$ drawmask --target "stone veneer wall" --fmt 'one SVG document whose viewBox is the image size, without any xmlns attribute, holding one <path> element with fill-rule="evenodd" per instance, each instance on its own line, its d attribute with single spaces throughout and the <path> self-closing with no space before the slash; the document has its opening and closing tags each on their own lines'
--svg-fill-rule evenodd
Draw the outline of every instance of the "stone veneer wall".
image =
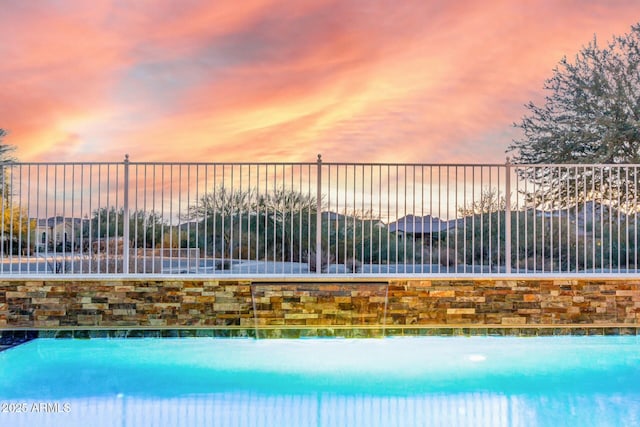
<svg viewBox="0 0 640 427">
<path fill-rule="evenodd" d="M 26 329 L 161 328 L 264 328 L 383 327 L 387 328 L 444 327 L 513 327 L 619 326 L 636 327 L 640 318 L 640 280 L 618 279 L 472 279 L 405 280 L 401 279 L 369 281 L 336 279 L 330 282 L 321 282 L 314 278 L 276 281 L 188 279 L 70 279 L 22 280 L 18 278 L 0 278 L 0 330 Z"/>
</svg>

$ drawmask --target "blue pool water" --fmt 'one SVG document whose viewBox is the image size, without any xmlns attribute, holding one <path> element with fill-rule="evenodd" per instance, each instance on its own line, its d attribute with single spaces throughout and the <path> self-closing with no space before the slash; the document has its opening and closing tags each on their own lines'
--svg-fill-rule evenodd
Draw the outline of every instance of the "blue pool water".
<svg viewBox="0 0 640 427">
<path fill-rule="evenodd" d="M 465 338 L 444 337 L 343 340 L 145 339 L 37 340 L 0 353 L 0 426 L 324 426 L 640 426 L 640 339 L 633 337 Z"/>
</svg>

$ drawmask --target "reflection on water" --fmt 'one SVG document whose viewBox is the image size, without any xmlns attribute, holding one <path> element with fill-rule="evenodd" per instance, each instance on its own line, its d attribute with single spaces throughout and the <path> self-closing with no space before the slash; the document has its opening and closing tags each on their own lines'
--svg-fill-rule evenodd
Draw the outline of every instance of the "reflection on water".
<svg viewBox="0 0 640 427">
<path fill-rule="evenodd" d="M 327 393 L 311 395 L 264 395 L 252 393 L 222 393 L 211 395 L 156 399 L 123 396 L 76 399 L 55 402 L 60 413 L 31 412 L 33 405 L 43 403 L 30 400 L 14 401 L 27 405 L 27 413 L 0 413 L 0 426 L 37 426 L 154 427 L 166 426 L 293 427 L 312 426 L 316 427 L 343 426 L 355 427 L 396 426 L 406 427 L 419 426 L 488 426 L 492 427 L 551 426 L 577 425 L 584 426 L 631 426 L 640 423 L 640 395 L 606 395 L 520 397 L 481 393 L 416 396 L 411 397 L 345 396 Z M 68 413 L 61 411 L 65 402 L 70 409 Z M 55 405 L 48 404 L 49 408 L 55 410 Z"/>
<path fill-rule="evenodd" d="M 63 340 L 39 339 L 0 353 L 0 426 L 97 426 L 149 426 L 312 427 L 513 426 L 595 426 L 640 426 L 640 337 L 475 338 L 422 338 L 363 340 L 232 340 L 217 339 Z"/>
</svg>

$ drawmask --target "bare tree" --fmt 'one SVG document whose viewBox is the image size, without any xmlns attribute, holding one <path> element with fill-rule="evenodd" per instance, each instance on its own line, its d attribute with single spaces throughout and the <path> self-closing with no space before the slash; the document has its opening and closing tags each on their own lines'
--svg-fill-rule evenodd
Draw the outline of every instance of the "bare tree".
<svg viewBox="0 0 640 427">
<path fill-rule="evenodd" d="M 563 58 L 553 71 L 553 76 L 545 82 L 544 88 L 548 94 L 543 105 L 537 105 L 531 102 L 526 106 L 529 111 L 516 126 L 523 131 L 523 138 L 514 141 L 507 151 L 513 153 L 515 163 L 530 164 L 568 163 L 588 164 L 597 163 L 604 167 L 559 167 L 517 168 L 520 176 L 535 183 L 547 202 L 551 200 L 560 207 L 568 206 L 585 200 L 635 198 L 640 184 L 640 178 L 634 170 L 630 171 L 611 165 L 640 163 L 640 24 L 632 26 L 630 33 L 615 37 L 602 48 L 595 38 L 578 53 L 573 61 Z"/>
</svg>

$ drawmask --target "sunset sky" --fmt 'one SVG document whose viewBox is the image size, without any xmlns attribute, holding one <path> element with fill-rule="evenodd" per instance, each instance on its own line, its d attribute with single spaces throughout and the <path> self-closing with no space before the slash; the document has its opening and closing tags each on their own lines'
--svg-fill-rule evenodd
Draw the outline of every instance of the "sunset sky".
<svg viewBox="0 0 640 427">
<path fill-rule="evenodd" d="M 596 34 L 603 43 L 640 20 L 639 1 L 506 0 L 502 1 L 355 0 L 129 1 L 2 0 L 0 7 L 0 127 L 10 131 L 4 142 L 16 146 L 15 156 L 21 161 L 121 161 L 128 152 L 133 161 L 314 161 L 319 152 L 327 162 L 504 162 L 506 148 L 518 131 L 511 125 L 525 114 L 524 103 L 543 100 L 543 84 L 563 55 L 571 57 Z"/>
</svg>

